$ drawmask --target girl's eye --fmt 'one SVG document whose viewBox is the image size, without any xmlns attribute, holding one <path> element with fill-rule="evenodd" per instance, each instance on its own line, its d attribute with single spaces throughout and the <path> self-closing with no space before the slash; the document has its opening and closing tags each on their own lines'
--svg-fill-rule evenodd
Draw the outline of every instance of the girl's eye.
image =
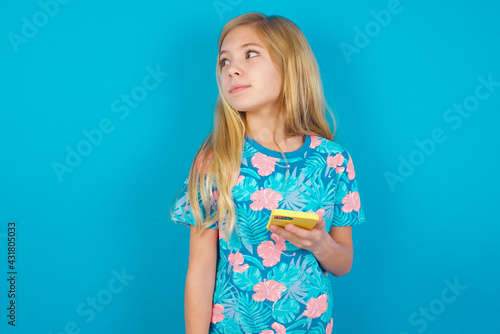
<svg viewBox="0 0 500 334">
<path fill-rule="evenodd" d="M 249 50 L 248 49 L 247 54 L 252 53 L 258 54 L 258 52 L 253 50 Z"/>
<path fill-rule="evenodd" d="M 224 62 L 228 60 L 225 58 L 223 58 L 219 63 L 220 67 L 224 67 Z M 258 55 L 258 52 L 254 50 L 248 49 L 250 50 L 247 50 L 246 54 L 248 55 L 250 53 L 254 53 Z"/>
</svg>

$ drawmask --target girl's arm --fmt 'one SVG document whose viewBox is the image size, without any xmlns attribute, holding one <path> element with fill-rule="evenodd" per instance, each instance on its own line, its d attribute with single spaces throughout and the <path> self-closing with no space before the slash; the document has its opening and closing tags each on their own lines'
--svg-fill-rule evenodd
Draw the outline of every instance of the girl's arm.
<svg viewBox="0 0 500 334">
<path fill-rule="evenodd" d="M 201 234 L 194 236 L 195 226 L 191 226 L 189 261 L 188 270 L 186 278 L 185 297 L 185 320 L 186 334 L 207 334 L 209 329 L 212 315 L 213 298 L 216 276 L 217 250 L 218 244 L 218 229 L 204 229 Z"/>
<path fill-rule="evenodd" d="M 285 228 L 277 225 L 271 226 L 271 231 L 281 236 L 296 246 L 300 248 L 311 250 L 322 267 L 322 268 L 336 276 L 341 276 L 346 274 L 351 270 L 353 259 L 352 232 L 352 226 L 332 226 L 330 232 L 326 231 L 324 218 L 316 224 L 312 230 L 308 230 L 292 224 L 287 224 Z"/>
<path fill-rule="evenodd" d="M 346 274 L 351 270 L 353 259 L 352 227 L 353 226 L 332 226 L 329 234 L 325 229 L 324 237 L 320 239 L 313 251 L 314 254 L 318 261 L 325 270 L 331 273 L 335 276 L 341 276 Z"/>
</svg>

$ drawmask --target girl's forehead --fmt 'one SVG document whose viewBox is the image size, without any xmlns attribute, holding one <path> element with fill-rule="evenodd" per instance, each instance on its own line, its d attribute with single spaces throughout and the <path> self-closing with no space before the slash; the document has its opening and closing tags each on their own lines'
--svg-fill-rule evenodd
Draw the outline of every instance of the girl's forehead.
<svg viewBox="0 0 500 334">
<path fill-rule="evenodd" d="M 241 26 L 235 28 L 227 33 L 222 42 L 221 45 L 220 53 L 224 53 L 222 52 L 231 50 L 227 50 L 231 48 L 237 49 L 251 44 L 265 48 L 264 47 L 264 43 L 259 37 L 254 28 L 249 26 Z"/>
</svg>

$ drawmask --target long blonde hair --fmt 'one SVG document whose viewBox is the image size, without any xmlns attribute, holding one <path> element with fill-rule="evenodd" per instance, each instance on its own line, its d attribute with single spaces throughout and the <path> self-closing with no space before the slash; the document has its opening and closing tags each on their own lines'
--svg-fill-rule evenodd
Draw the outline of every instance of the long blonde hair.
<svg viewBox="0 0 500 334">
<path fill-rule="evenodd" d="M 282 85 L 277 116 L 284 126 L 285 134 L 289 136 L 308 134 L 315 134 L 333 141 L 336 129 L 336 123 L 332 112 L 325 100 L 318 66 L 313 53 L 303 33 L 293 22 L 281 16 L 267 16 L 256 12 L 252 12 L 234 18 L 225 25 L 219 37 L 218 48 L 219 52 L 226 35 L 234 28 L 244 25 L 251 25 L 268 50 L 272 60 L 282 74 Z M 185 213 L 189 202 L 196 222 L 196 235 L 216 221 L 220 232 L 224 221 L 223 236 L 228 243 L 236 224 L 235 208 L 232 196 L 232 188 L 236 184 L 239 173 L 247 126 L 245 113 L 234 109 L 224 97 L 221 85 L 221 68 L 217 55 L 216 76 L 219 93 L 216 101 L 214 127 L 197 152 L 190 168 Z M 328 110 L 334 125 L 333 135 L 325 116 L 325 109 Z M 214 188 L 218 197 L 215 213 L 210 203 L 214 203 Z M 205 211 L 205 218 L 203 221 L 199 199 L 200 195 Z M 275 145 L 279 147 L 275 138 Z"/>
</svg>

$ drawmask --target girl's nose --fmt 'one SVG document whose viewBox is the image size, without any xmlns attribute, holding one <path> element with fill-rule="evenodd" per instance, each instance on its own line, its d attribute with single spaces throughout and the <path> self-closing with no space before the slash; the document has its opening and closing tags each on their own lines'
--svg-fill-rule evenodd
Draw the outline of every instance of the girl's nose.
<svg viewBox="0 0 500 334">
<path fill-rule="evenodd" d="M 239 67 L 233 64 L 228 65 L 230 66 L 228 70 L 229 74 L 229 75 L 233 76 L 237 75 L 238 77 L 241 73 L 241 71 Z"/>
</svg>

